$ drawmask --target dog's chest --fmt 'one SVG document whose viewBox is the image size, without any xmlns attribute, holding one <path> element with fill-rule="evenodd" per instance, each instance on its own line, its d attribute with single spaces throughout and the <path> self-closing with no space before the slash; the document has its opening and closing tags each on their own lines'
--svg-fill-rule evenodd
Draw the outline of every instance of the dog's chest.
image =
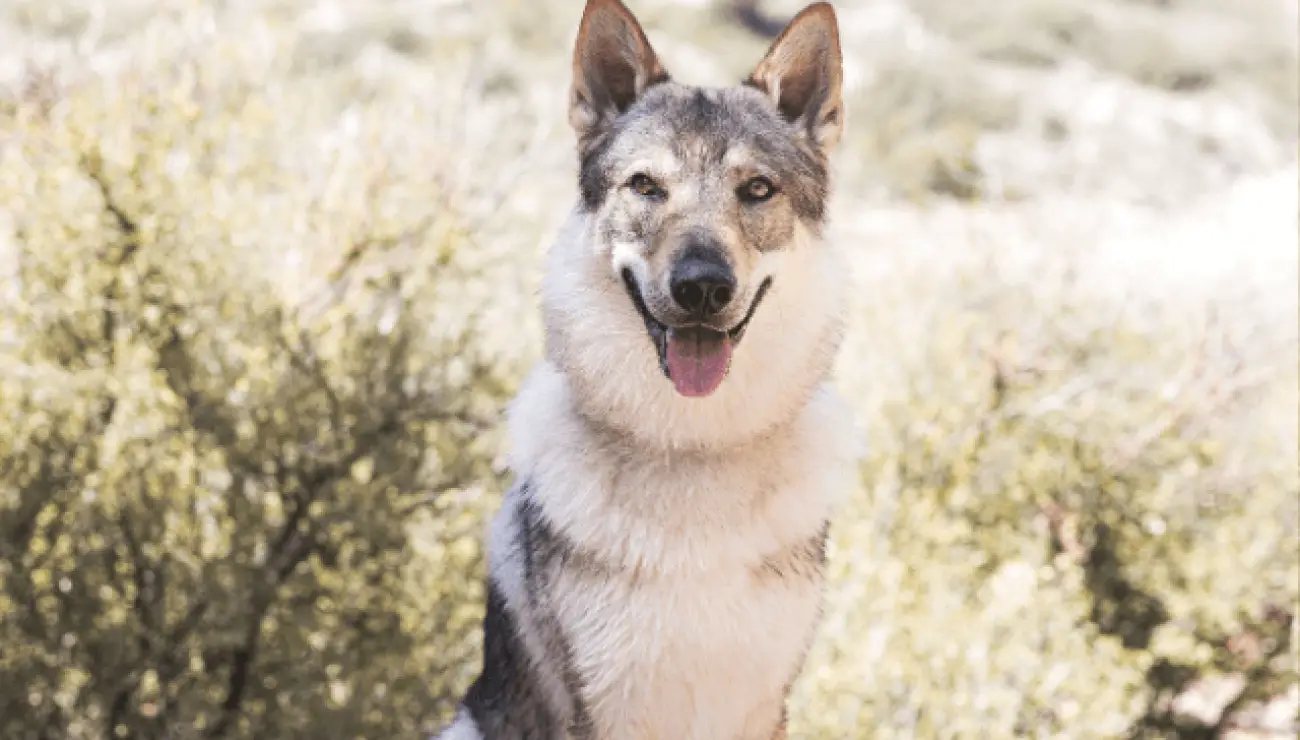
<svg viewBox="0 0 1300 740">
<path fill-rule="evenodd" d="M 574 661 L 584 679 L 587 709 L 602 739 L 654 738 L 768 740 L 781 718 L 785 689 L 797 672 L 812 635 L 818 612 L 820 574 L 785 580 L 773 573 L 743 569 L 676 578 L 611 579 L 599 584 L 573 579 L 556 591 L 564 607 L 559 614 L 574 647 Z"/>
<path fill-rule="evenodd" d="M 563 381 L 546 371 L 534 380 L 511 414 L 516 442 L 511 465 L 527 483 L 525 524 L 549 544 L 522 548 L 534 553 L 535 587 L 541 595 L 541 619 L 555 619 L 581 689 L 581 706 L 600 740 L 770 740 L 781 723 L 786 688 L 797 676 L 815 628 L 820 605 L 829 494 L 850 486 L 857 446 L 849 415 L 831 392 L 819 392 L 789 426 L 727 452 L 669 452 L 612 438 L 574 417 Z"/>
</svg>

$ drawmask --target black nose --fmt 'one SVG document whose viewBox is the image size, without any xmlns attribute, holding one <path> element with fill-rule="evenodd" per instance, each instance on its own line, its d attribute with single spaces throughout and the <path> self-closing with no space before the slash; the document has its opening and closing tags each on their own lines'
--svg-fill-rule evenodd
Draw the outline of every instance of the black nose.
<svg viewBox="0 0 1300 740">
<path fill-rule="evenodd" d="M 688 248 L 678 260 L 670 275 L 670 292 L 675 302 L 684 310 L 699 318 L 707 318 L 721 311 L 732 299 L 736 285 L 734 273 L 718 251 Z"/>
</svg>

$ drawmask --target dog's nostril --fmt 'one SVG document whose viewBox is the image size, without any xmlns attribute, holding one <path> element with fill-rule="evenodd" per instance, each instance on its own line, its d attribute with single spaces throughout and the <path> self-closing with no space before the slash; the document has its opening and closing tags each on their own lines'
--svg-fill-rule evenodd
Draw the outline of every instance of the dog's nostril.
<svg viewBox="0 0 1300 740">
<path fill-rule="evenodd" d="M 672 291 L 674 300 L 684 309 L 694 312 L 703 308 L 705 300 L 705 289 L 699 282 L 680 282 L 673 286 Z"/>
<path fill-rule="evenodd" d="M 732 297 L 732 291 L 730 287 L 725 285 L 719 285 L 714 288 L 710 297 L 710 308 L 715 312 L 720 310 L 728 304 Z"/>
</svg>

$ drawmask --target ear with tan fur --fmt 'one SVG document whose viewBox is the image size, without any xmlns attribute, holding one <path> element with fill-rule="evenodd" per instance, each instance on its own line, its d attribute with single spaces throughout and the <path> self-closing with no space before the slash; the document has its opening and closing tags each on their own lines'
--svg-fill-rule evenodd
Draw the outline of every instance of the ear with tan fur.
<svg viewBox="0 0 1300 740">
<path fill-rule="evenodd" d="M 619 0 L 588 0 L 581 21 L 573 58 L 573 77 L 570 107 L 570 121 L 580 139 L 584 143 L 607 127 L 617 115 L 627 110 L 649 86 L 668 80 L 669 76 L 660 63 L 638 21 Z"/>
<path fill-rule="evenodd" d="M 827 151 L 834 147 L 841 135 L 844 122 L 844 107 L 842 97 L 842 57 L 836 15 L 830 3 L 818 2 L 809 6 L 794 17 L 750 75 L 746 83 L 767 93 L 786 120 L 801 125 L 814 144 Z"/>
</svg>

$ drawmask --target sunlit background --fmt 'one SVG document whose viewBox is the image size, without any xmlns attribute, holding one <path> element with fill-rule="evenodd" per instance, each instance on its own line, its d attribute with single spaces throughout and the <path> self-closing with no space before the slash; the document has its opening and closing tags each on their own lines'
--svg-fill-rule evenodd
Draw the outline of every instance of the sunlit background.
<svg viewBox="0 0 1300 740">
<path fill-rule="evenodd" d="M 575 157 L 566 112 L 569 61 L 581 0 L 160 1 L 0 0 L 0 739 L 421 738 L 436 730 L 478 667 L 484 523 L 510 479 L 501 466 L 503 408 L 541 349 L 536 290 L 544 250 L 575 198 Z M 853 401 L 871 442 L 858 489 L 846 491 L 833 530 L 825 622 L 792 700 L 791 738 L 1294 738 L 1297 731 L 1298 478 L 1297 6 L 1294 0 L 839 0 L 850 116 L 837 162 L 832 236 L 852 255 L 857 289 L 837 383 Z M 778 25 L 801 4 L 768 0 L 740 13 L 731 0 L 631 0 L 666 65 L 680 80 L 719 85 L 740 79 L 769 43 L 751 9 Z"/>
</svg>

